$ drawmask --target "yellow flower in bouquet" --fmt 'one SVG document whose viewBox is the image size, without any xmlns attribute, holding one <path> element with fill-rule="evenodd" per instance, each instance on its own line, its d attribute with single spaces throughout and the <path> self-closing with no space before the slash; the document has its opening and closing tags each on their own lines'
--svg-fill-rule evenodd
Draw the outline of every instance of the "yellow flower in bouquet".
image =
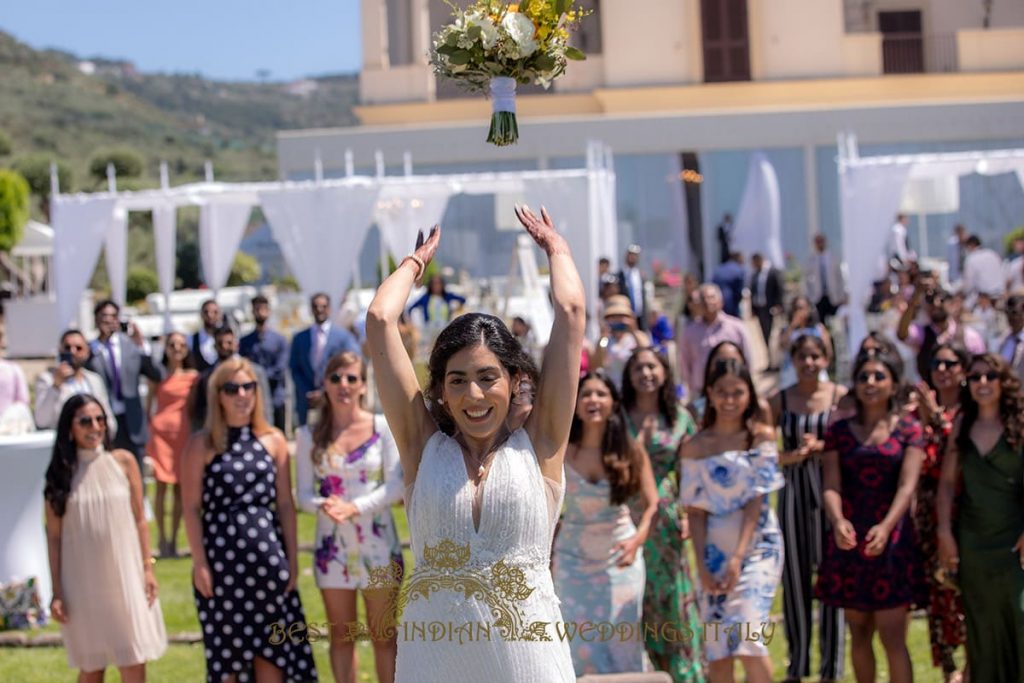
<svg viewBox="0 0 1024 683">
<path fill-rule="evenodd" d="M 517 84 L 539 84 L 546 88 L 565 71 L 568 60 L 585 60 L 583 52 L 569 44 L 570 30 L 576 29 L 589 12 L 575 6 L 575 0 L 522 0 L 516 4 L 495 0 L 478 0 L 461 9 L 446 0 L 453 11 L 453 21 L 433 35 L 431 62 L 437 75 L 455 80 L 462 87 L 471 91 L 491 91 L 493 114 L 488 142 L 501 146 L 515 143 L 519 137 L 515 113 L 515 89 Z"/>
</svg>

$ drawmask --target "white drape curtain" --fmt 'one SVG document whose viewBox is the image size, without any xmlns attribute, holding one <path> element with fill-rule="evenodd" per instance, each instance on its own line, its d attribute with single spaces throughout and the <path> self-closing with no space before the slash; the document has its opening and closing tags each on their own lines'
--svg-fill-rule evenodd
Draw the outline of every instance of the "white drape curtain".
<svg viewBox="0 0 1024 683">
<path fill-rule="evenodd" d="M 113 300 L 123 307 L 126 302 L 127 248 L 127 229 L 128 213 L 125 208 L 119 206 L 115 208 L 105 242 L 105 262 Z"/>
<path fill-rule="evenodd" d="M 204 279 L 207 287 L 215 292 L 223 287 L 227 283 L 234 259 L 248 223 L 253 206 L 251 202 L 221 201 L 211 199 L 200 207 L 199 235 L 200 255 Z"/>
<path fill-rule="evenodd" d="M 775 267 L 784 268 L 784 263 L 781 236 L 781 202 L 777 176 L 771 163 L 763 153 L 757 152 L 750 157 L 745 189 L 736 217 L 732 234 L 732 248 L 743 253 L 748 259 L 753 252 L 758 252 L 765 256 Z"/>
<path fill-rule="evenodd" d="M 843 229 L 843 252 L 848 269 L 848 331 L 849 351 L 852 356 L 867 333 L 865 312 L 871 294 L 873 281 L 878 277 L 894 217 L 898 211 L 905 183 L 911 170 L 909 164 L 871 167 L 840 167 L 840 210 Z"/>
<path fill-rule="evenodd" d="M 375 218 L 387 250 L 398 260 L 413 250 L 418 230 L 423 230 L 425 235 L 431 226 L 442 222 L 452 191 L 445 185 L 412 184 L 402 186 L 388 186 L 381 191 L 376 203 Z"/>
<path fill-rule="evenodd" d="M 55 274 L 57 319 L 59 327 L 63 328 L 75 319 L 80 299 L 89 282 L 105 240 L 111 229 L 116 203 L 114 198 L 91 198 L 85 201 L 74 198 L 55 198 L 52 203 L 52 223 L 54 230 L 54 253 L 53 266 Z"/>
<path fill-rule="evenodd" d="M 175 206 L 158 206 L 153 209 L 153 224 L 155 244 L 155 254 L 159 286 L 164 299 L 164 332 L 169 332 L 172 328 L 169 304 L 169 296 L 174 289 L 175 279 L 176 249 L 176 211 Z"/>
<path fill-rule="evenodd" d="M 338 187 L 293 188 L 260 192 L 260 200 L 264 214 L 288 264 L 305 293 L 326 292 L 336 305 L 349 284 L 366 234 L 373 219 L 380 190 L 376 184 L 367 183 Z"/>
<path fill-rule="evenodd" d="M 588 303 L 596 303 L 596 264 L 599 246 L 596 242 L 594 231 L 591 224 L 592 220 L 600 220 L 600 204 L 590 205 L 589 180 L 584 177 L 550 180 L 523 180 L 523 193 L 527 205 L 539 215 L 542 205 L 549 212 L 559 233 L 564 236 L 570 247 L 583 281 Z"/>
</svg>

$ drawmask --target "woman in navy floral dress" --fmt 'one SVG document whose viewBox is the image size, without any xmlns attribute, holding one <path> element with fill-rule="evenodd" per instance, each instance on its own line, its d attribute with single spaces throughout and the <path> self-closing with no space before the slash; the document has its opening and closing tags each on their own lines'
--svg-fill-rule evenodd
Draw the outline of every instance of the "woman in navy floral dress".
<svg viewBox="0 0 1024 683">
<path fill-rule="evenodd" d="M 403 560 L 391 508 L 402 496 L 402 473 L 397 449 L 385 419 L 364 409 L 363 404 L 367 390 L 365 365 L 358 355 L 346 351 L 330 358 L 325 369 L 323 403 L 319 422 L 311 429 L 303 426 L 296 435 L 296 458 L 299 504 L 305 511 L 318 515 L 314 569 L 316 581 L 321 591 L 331 629 L 331 664 L 336 681 L 353 681 L 357 673 L 356 638 L 368 635 L 373 643 L 378 681 L 392 683 L 397 652 L 396 633 L 390 627 L 402 573 Z M 368 633 L 353 633 L 350 624 L 357 622 L 357 591 L 361 591 L 366 608 Z"/>
<path fill-rule="evenodd" d="M 243 681 L 317 681 L 316 672 L 297 585 L 298 574 L 296 514 L 291 490 L 288 447 L 282 434 L 266 422 L 255 372 L 247 359 L 235 358 L 221 362 L 210 376 L 208 386 L 209 409 L 205 428 L 193 436 L 186 448 L 181 471 L 185 526 L 193 560 L 194 597 L 203 633 L 208 683 Z"/>
<path fill-rule="evenodd" d="M 922 428 L 916 420 L 901 416 L 894 399 L 900 379 L 898 359 L 882 351 L 875 355 L 861 354 L 857 359 L 854 372 L 857 415 L 834 423 L 826 433 L 824 458 L 825 506 L 833 531 L 827 540 L 816 589 L 817 597 L 826 604 L 844 608 L 852 639 L 852 659 L 857 680 L 874 680 L 875 664 L 871 641 L 877 629 L 887 656 L 891 680 L 896 683 L 912 681 L 911 661 L 906 643 L 907 613 L 911 606 L 922 603 L 923 575 L 910 508 L 924 457 Z"/>
</svg>

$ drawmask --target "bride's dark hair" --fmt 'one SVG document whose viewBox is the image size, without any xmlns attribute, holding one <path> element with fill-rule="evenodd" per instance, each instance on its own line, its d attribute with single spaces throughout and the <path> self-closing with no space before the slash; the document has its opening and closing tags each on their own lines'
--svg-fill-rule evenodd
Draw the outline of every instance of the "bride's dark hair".
<svg viewBox="0 0 1024 683">
<path fill-rule="evenodd" d="M 440 430 L 450 436 L 454 434 L 456 424 L 440 402 L 448 363 L 452 356 L 465 349 L 483 345 L 495 354 L 511 377 L 517 374 L 532 381 L 536 387 L 539 377 L 539 372 L 532 358 L 522 347 L 501 319 L 491 315 L 480 313 L 468 313 L 457 318 L 441 331 L 432 349 L 428 363 L 429 379 L 426 395 L 429 408 Z M 513 386 L 513 395 L 517 389 Z"/>
<path fill-rule="evenodd" d="M 45 475 L 44 498 L 51 506 L 57 516 L 63 518 L 71 488 L 71 484 L 78 462 L 77 453 L 78 447 L 72 434 L 72 424 L 78 410 L 90 404 L 95 404 L 103 410 L 102 404 L 93 396 L 86 394 L 75 394 L 67 399 L 59 416 L 51 459 Z M 104 448 L 110 449 L 109 424 L 104 437 Z"/>
</svg>

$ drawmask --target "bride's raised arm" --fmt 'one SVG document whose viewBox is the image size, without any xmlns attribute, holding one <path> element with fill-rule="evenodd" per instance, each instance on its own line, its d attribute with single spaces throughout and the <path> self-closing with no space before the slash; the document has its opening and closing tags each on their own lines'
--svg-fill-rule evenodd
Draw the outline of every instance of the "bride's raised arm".
<svg viewBox="0 0 1024 683">
<path fill-rule="evenodd" d="M 399 451 L 405 486 L 411 485 L 415 480 L 423 448 L 437 427 L 425 404 L 412 362 L 403 343 L 398 324 L 412 288 L 436 252 L 440 238 L 440 226 L 434 226 L 425 242 L 421 231 L 413 255 L 405 257 L 394 272 L 382 282 L 368 310 L 366 325 L 367 345 L 383 410 Z"/>
<path fill-rule="evenodd" d="M 548 212 L 542 207 L 540 219 L 528 207 L 517 208 L 516 215 L 534 240 L 547 253 L 550 269 L 550 283 L 554 314 L 550 337 L 545 351 L 535 405 L 526 423 L 526 429 L 534 445 L 544 477 L 561 482 L 563 460 L 575 406 L 583 339 L 586 321 L 584 288 L 566 241 L 556 230 Z"/>
</svg>

